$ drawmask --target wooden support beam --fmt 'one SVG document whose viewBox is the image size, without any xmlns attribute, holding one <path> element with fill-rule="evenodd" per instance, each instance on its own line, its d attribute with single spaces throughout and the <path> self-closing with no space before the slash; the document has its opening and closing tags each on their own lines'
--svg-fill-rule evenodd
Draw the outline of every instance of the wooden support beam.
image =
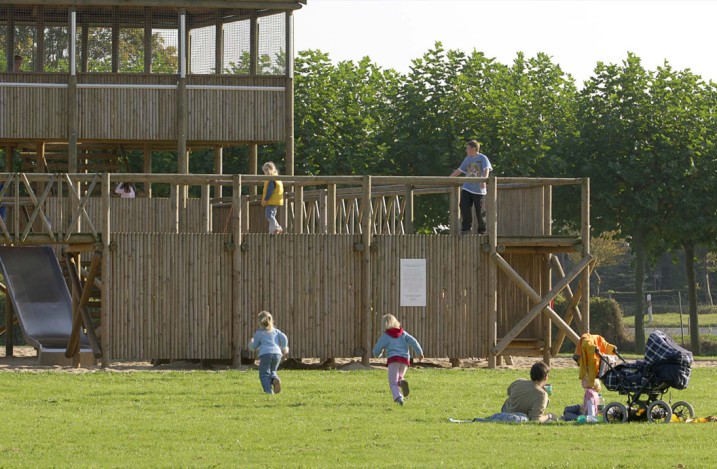
<svg viewBox="0 0 717 469">
<path fill-rule="evenodd" d="M 241 366 L 241 357 L 242 345 L 245 339 L 242 335 L 242 324 L 243 318 L 241 313 L 243 309 L 241 305 L 242 299 L 242 252 L 241 248 L 242 242 L 242 179 L 241 175 L 234 175 L 232 187 L 232 208 L 230 213 L 232 238 L 232 320 L 232 365 L 235 369 Z"/>
<path fill-rule="evenodd" d="M 152 172 L 152 147 L 148 144 L 143 144 L 143 169 L 144 173 L 151 174 Z M 144 182 L 144 190 L 148 198 L 152 198 L 152 182 Z"/>
<path fill-rule="evenodd" d="M 582 259 L 569 275 L 557 282 L 555 286 L 549 291 L 545 297 L 541 299 L 540 295 L 523 279 L 512 268 L 499 254 L 495 253 L 492 258 L 497 266 L 507 274 L 509 278 L 515 282 L 537 305 L 532 308 L 527 315 L 522 318 L 501 340 L 493 349 L 493 355 L 499 355 L 507 347 L 509 343 L 521 333 L 535 318 L 540 312 L 544 310 L 556 324 L 557 326 L 565 331 L 567 336 L 575 343 L 579 342 L 579 337 L 563 320 L 553 309 L 549 307 L 549 303 L 564 289 L 567 284 L 584 270 L 592 260 L 592 256 L 587 257 Z"/>
<path fill-rule="evenodd" d="M 582 289 L 580 284 L 575 295 L 573 292 L 569 284 L 565 287 L 566 296 L 569 301 L 565 316 L 565 322 L 570 324 L 573 319 L 573 315 L 575 315 L 578 329 L 581 334 L 586 332 L 580 311 L 577 305 L 582 295 Z M 558 334 L 551 347 L 551 354 L 553 357 L 557 356 L 566 336 L 563 331 L 558 331 Z M 555 272 L 557 278 L 564 278 L 565 274 L 564 270 L 559 260 L 556 256 L 551 256 L 550 262 Z"/>
<path fill-rule="evenodd" d="M 583 257 L 591 256 L 590 245 L 591 228 L 590 219 L 590 179 L 586 177 L 582 179 L 581 190 L 581 238 L 583 241 Z M 590 279 L 592 267 L 588 266 L 583 273 L 582 285 L 583 287 L 583 294 L 581 304 L 581 311 L 583 316 L 583 320 L 586 330 L 589 331 L 590 327 Z"/>
<path fill-rule="evenodd" d="M 72 286 L 73 298 L 77 304 L 73 314 L 74 319 L 78 313 L 80 315 L 91 347 L 92 348 L 94 357 L 98 359 L 102 357 L 102 352 L 87 308 L 87 304 L 93 287 L 95 287 L 95 283 L 100 267 L 102 256 L 100 251 L 95 251 L 91 263 L 84 287 L 78 274 L 78 269 L 71 253 L 67 252 L 64 255 Z M 79 331 L 78 333 L 76 346 L 72 341 L 74 336 L 71 337 L 66 354 L 71 350 L 77 349 L 79 352 Z M 81 292 L 80 298 L 75 297 Z M 74 334 L 74 320 L 72 333 Z"/>
<path fill-rule="evenodd" d="M 498 277 L 496 264 L 493 262 L 488 262 L 486 266 L 488 273 L 488 297 L 487 310 L 488 316 L 488 331 L 487 335 L 488 349 L 488 367 L 492 369 L 497 368 L 499 361 L 498 354 L 492 352 L 493 348 L 497 345 L 497 337 L 498 333 L 497 324 L 498 309 L 497 300 Z M 498 256 L 498 226 L 497 209 L 498 191 L 499 189 L 497 177 L 491 176 L 487 185 L 487 193 L 484 199 L 486 205 L 487 215 L 487 231 L 489 242 L 491 256 Z M 452 198 L 457 202 L 457 192 Z M 457 221 L 455 221 L 455 227 L 458 231 Z"/>
<path fill-rule="evenodd" d="M 362 284 L 361 296 L 362 302 L 363 334 L 363 350 L 362 363 L 369 366 L 369 361 L 372 351 L 373 338 L 371 338 L 373 322 L 372 299 L 371 244 L 373 240 L 372 233 L 372 225 L 371 221 L 372 217 L 371 190 L 371 176 L 364 176 L 363 192 L 361 209 L 363 213 L 361 218 L 362 238 L 363 247 L 361 268 Z"/>
<path fill-rule="evenodd" d="M 112 189 L 109 174 L 105 172 L 102 176 L 101 194 L 102 198 L 101 225 L 102 255 L 103 260 L 102 265 L 102 277 L 101 296 L 102 296 L 100 334 L 104 340 L 101 340 L 102 362 L 102 367 L 107 367 L 111 358 L 109 353 L 110 321 L 110 307 L 111 299 L 110 294 L 111 272 L 110 234 L 111 220 L 110 214 L 111 194 Z"/>
</svg>

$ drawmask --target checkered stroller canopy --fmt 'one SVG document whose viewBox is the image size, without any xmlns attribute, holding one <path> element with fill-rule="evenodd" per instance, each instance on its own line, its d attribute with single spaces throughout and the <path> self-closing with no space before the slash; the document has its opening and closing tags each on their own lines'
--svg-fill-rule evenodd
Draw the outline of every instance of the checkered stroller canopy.
<svg viewBox="0 0 717 469">
<path fill-rule="evenodd" d="M 693 358 L 691 353 L 678 345 L 661 331 L 654 331 L 649 335 L 646 346 L 645 359 L 629 363 L 616 364 L 612 360 L 601 375 L 600 379 L 608 390 L 625 393 L 630 392 L 641 392 L 660 388 L 671 387 L 677 389 L 685 389 L 689 383 Z"/>
<path fill-rule="evenodd" d="M 650 368 L 655 377 L 658 381 L 666 383 L 671 387 L 678 389 L 685 389 L 689 383 L 693 358 L 692 353 L 679 346 L 669 337 L 660 331 L 653 331 L 649 336 L 647 342 L 645 356 L 645 362 Z"/>
</svg>

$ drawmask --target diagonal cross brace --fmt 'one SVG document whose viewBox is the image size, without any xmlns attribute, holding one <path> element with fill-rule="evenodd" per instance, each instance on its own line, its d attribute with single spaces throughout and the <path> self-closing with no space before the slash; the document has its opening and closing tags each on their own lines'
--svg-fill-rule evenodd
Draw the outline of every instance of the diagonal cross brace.
<svg viewBox="0 0 717 469">
<path fill-rule="evenodd" d="M 505 335 L 493 349 L 493 354 L 498 355 L 532 322 L 537 315 L 544 310 L 556 324 L 574 343 L 578 343 L 579 337 L 561 317 L 548 305 L 564 288 L 592 262 L 593 256 L 589 254 L 580 261 L 569 274 L 559 281 L 543 298 L 516 272 L 512 268 L 509 263 L 495 252 L 492 256 L 497 265 L 537 304 Z"/>
</svg>

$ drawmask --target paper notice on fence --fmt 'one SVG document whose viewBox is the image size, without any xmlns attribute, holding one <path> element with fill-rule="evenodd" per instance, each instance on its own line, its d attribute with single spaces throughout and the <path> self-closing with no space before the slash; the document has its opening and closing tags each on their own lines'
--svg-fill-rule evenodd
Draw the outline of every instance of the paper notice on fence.
<svg viewBox="0 0 717 469">
<path fill-rule="evenodd" d="M 426 259 L 400 259 L 400 306 L 404 307 L 417 306 L 426 307 Z"/>
</svg>

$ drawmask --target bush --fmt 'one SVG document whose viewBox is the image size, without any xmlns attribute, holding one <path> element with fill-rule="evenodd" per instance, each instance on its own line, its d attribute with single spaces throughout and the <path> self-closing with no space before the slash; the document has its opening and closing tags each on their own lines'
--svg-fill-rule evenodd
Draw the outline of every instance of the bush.
<svg viewBox="0 0 717 469">
<path fill-rule="evenodd" d="M 698 306 L 698 314 L 717 314 L 717 306 L 701 305 L 703 306 Z"/>
<path fill-rule="evenodd" d="M 700 335 L 700 355 L 705 356 L 717 356 L 717 336 L 713 335 Z M 685 342 L 683 346 L 686 349 L 691 351 L 691 342 L 689 337 L 685 337 Z M 681 341 L 674 337 L 673 338 L 676 342 L 682 346 Z"/>
<path fill-rule="evenodd" d="M 609 342 L 617 347 L 619 351 L 624 351 L 628 352 L 634 350 L 634 338 L 627 333 L 623 320 L 623 312 L 620 306 L 614 299 L 598 297 L 592 297 L 590 300 L 590 332 L 593 334 L 598 334 L 602 336 Z M 569 302 L 563 297 L 559 295 L 554 304 L 554 310 L 564 317 Z M 561 348 L 561 353 L 573 353 L 576 347 L 570 342 L 566 340 Z"/>
</svg>

